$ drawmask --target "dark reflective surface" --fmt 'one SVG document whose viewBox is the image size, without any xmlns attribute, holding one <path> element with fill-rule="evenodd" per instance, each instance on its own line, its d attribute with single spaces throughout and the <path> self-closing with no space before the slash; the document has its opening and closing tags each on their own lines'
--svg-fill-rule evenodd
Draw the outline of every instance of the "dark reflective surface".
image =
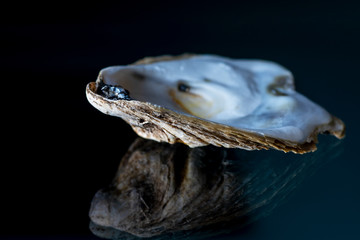
<svg viewBox="0 0 360 240">
<path fill-rule="evenodd" d="M 106 188 L 114 178 L 121 159 L 137 136 L 123 120 L 102 114 L 91 106 L 85 98 L 85 84 L 95 80 L 100 70 L 107 66 L 128 64 L 146 56 L 156 56 L 164 54 L 209 53 L 235 58 L 266 59 L 282 64 L 294 74 L 296 90 L 320 105 L 345 122 L 347 129 L 346 138 L 340 142 L 345 151 L 332 160 L 318 158 L 313 175 L 302 174 L 302 183 L 297 185 L 291 196 L 268 215 L 238 230 L 235 226 L 228 235 L 224 233 L 210 238 L 253 240 L 262 239 L 290 240 L 335 239 L 360 240 L 360 162 L 359 158 L 360 114 L 359 110 L 360 2 L 355 0 L 331 1 L 327 0 L 297 1 L 265 0 L 243 1 L 157 1 L 118 1 L 114 4 L 99 1 L 80 5 L 44 3 L 8 1 L 3 9 L 1 28 L 2 41 L 0 54 L 2 87 L 2 154 L 0 171 L 1 185 L 1 216 L 0 239 L 100 239 L 89 231 L 89 211 L 93 197 L 99 189 Z M 301 156 L 275 153 L 290 159 L 283 159 L 283 164 L 290 164 L 293 158 L 303 157 L 307 159 L 312 155 Z M 320 140 L 321 151 L 331 139 L 324 135 Z M 193 231 L 186 231 L 185 239 L 195 236 Z M 251 155 L 274 153 L 270 152 L 250 152 Z M 308 174 L 314 171 L 312 167 L 307 167 Z"/>
<path fill-rule="evenodd" d="M 131 239 L 137 237 L 154 237 L 158 239 L 165 239 L 170 237 L 181 238 L 188 235 L 193 239 L 216 237 L 242 227 L 260 218 L 268 215 L 289 196 L 296 187 L 306 178 L 310 176 L 323 164 L 337 157 L 342 152 L 341 141 L 329 136 L 322 136 L 318 151 L 304 155 L 288 154 L 273 150 L 267 151 L 248 151 L 237 149 L 229 149 L 212 147 L 190 148 L 182 144 L 172 145 L 138 138 L 131 146 L 121 161 L 115 177 L 110 186 L 97 192 L 92 201 L 90 212 L 90 229 L 96 235 L 104 238 L 115 239 Z"/>
</svg>

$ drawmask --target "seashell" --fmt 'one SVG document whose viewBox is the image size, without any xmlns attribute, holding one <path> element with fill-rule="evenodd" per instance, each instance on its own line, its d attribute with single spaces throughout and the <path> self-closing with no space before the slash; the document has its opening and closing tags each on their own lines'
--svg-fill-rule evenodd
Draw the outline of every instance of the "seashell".
<svg viewBox="0 0 360 240">
<path fill-rule="evenodd" d="M 248 150 L 255 150 L 272 148 L 286 152 L 303 153 L 316 150 L 317 137 L 319 133 L 328 133 L 340 138 L 344 138 L 345 128 L 344 123 L 321 107 L 295 91 L 293 76 L 290 71 L 275 63 L 261 60 L 237 60 L 214 55 L 195 55 L 186 54 L 178 56 L 165 56 L 143 59 L 131 65 L 109 67 L 101 70 L 96 82 L 90 82 L 85 89 L 88 100 L 92 105 L 103 113 L 119 117 L 125 120 L 139 136 L 161 142 L 175 143 L 180 142 L 192 147 L 211 145 L 229 148 L 240 148 Z"/>
<path fill-rule="evenodd" d="M 121 236 L 127 233 L 141 237 L 164 236 L 160 239 L 170 239 L 166 234 L 171 234 L 171 239 L 175 239 L 174 234 L 184 231 L 188 234 L 198 231 L 205 233 L 211 229 L 211 234 L 218 234 L 223 231 L 229 232 L 268 215 L 287 198 L 300 183 L 312 174 L 327 161 L 334 159 L 341 151 L 341 142 L 328 138 L 322 139 L 319 148 L 314 154 L 298 155 L 286 155 L 281 152 L 272 150 L 268 152 L 260 151 L 244 151 L 240 149 L 229 149 L 210 146 L 197 148 L 190 148 L 183 144 L 168 144 L 137 138 L 121 160 L 115 177 L 110 186 L 97 192 L 92 201 L 89 213 L 91 221 L 90 228 L 97 236 L 113 239 L 130 239 Z M 206 234 L 205 240 L 210 237 Z"/>
</svg>

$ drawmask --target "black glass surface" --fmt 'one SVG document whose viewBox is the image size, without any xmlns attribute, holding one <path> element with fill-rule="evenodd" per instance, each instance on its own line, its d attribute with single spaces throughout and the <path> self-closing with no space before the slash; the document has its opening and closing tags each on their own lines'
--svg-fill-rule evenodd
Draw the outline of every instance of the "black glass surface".
<svg viewBox="0 0 360 240">
<path fill-rule="evenodd" d="M 96 80 L 99 70 L 107 66 L 129 64 L 143 57 L 166 54 L 197 53 L 210 53 L 235 58 L 267 59 L 279 63 L 293 72 L 297 90 L 344 121 L 347 127 L 346 139 L 339 141 L 330 136 L 320 136 L 319 150 L 330 151 L 332 157 L 319 157 L 314 168 L 309 167 L 287 197 L 267 214 L 240 229 L 223 227 L 225 232 L 210 233 L 207 238 L 216 239 L 359 239 L 360 191 L 359 158 L 358 154 L 360 129 L 358 125 L 360 121 L 359 105 L 360 5 L 355 1 L 256 1 L 178 2 L 164 1 L 132 2 L 128 1 L 114 5 L 102 3 L 77 6 L 63 3 L 43 5 L 34 3 L 18 4 L 14 3 L 3 9 L 0 27 L 1 31 L 2 123 L 1 211 L 0 239 L 100 239 L 89 230 L 90 219 L 88 215 L 93 197 L 98 190 L 109 186 L 114 177 L 121 159 L 137 137 L 129 125 L 120 119 L 102 114 L 91 106 L 86 100 L 85 87 L 88 82 Z M 309 163 L 308 157 L 271 151 L 245 153 L 264 156 L 256 159 L 250 164 L 259 164 L 259 169 L 263 168 L 267 154 L 281 156 L 274 166 L 283 167 L 303 161 L 305 165 Z M 205 233 L 189 231 L 175 237 L 189 239 L 203 237 Z"/>
</svg>

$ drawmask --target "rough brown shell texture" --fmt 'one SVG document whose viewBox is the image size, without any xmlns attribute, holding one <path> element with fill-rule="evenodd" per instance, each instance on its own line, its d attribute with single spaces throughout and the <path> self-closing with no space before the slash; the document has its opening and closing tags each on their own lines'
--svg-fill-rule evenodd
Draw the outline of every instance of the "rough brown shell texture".
<svg viewBox="0 0 360 240">
<path fill-rule="evenodd" d="M 272 148 L 286 152 L 303 153 L 314 151 L 316 150 L 317 136 L 320 133 L 328 133 L 333 135 L 340 139 L 344 137 L 345 133 L 345 125 L 341 120 L 334 116 L 328 124 L 317 126 L 306 142 L 300 144 L 298 143 L 266 136 L 205 120 L 195 117 L 184 115 L 151 103 L 134 100 L 110 100 L 96 93 L 98 85 L 97 82 L 90 82 L 86 88 L 86 94 L 89 102 L 95 107 L 104 113 L 115 116 L 120 117 L 128 123 L 139 136 L 161 142 L 167 142 L 173 144 L 178 142 L 183 143 L 191 147 L 197 147 L 209 145 L 209 144 L 220 147 L 233 148 L 240 148 L 248 150 L 259 150 Z M 178 56 L 171 56 L 149 57 L 138 61 L 133 64 L 147 64 L 162 61 L 189 58 L 193 56 L 191 53 Z"/>
</svg>

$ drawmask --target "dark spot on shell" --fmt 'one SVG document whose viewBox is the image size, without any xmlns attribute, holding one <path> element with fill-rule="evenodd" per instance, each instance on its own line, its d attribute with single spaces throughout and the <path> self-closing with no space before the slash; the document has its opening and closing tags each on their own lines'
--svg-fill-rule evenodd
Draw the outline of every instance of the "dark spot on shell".
<svg viewBox="0 0 360 240">
<path fill-rule="evenodd" d="M 178 83 L 178 90 L 181 92 L 189 92 L 191 88 L 186 84 L 182 82 Z"/>
<path fill-rule="evenodd" d="M 275 78 L 273 83 L 269 85 L 267 89 L 268 93 L 269 93 L 275 96 L 288 96 L 288 93 L 286 93 L 286 90 L 291 89 L 293 89 L 293 87 L 289 78 L 289 76 L 279 76 Z"/>
<path fill-rule="evenodd" d="M 132 99 L 129 94 L 129 91 L 125 89 L 120 86 L 117 86 L 106 84 L 102 81 L 101 80 L 98 84 L 96 93 L 108 99 L 113 100 L 132 100 Z"/>
<path fill-rule="evenodd" d="M 131 76 L 132 75 L 136 80 L 142 81 L 146 79 L 145 75 L 142 74 L 138 72 L 132 72 Z"/>
</svg>

